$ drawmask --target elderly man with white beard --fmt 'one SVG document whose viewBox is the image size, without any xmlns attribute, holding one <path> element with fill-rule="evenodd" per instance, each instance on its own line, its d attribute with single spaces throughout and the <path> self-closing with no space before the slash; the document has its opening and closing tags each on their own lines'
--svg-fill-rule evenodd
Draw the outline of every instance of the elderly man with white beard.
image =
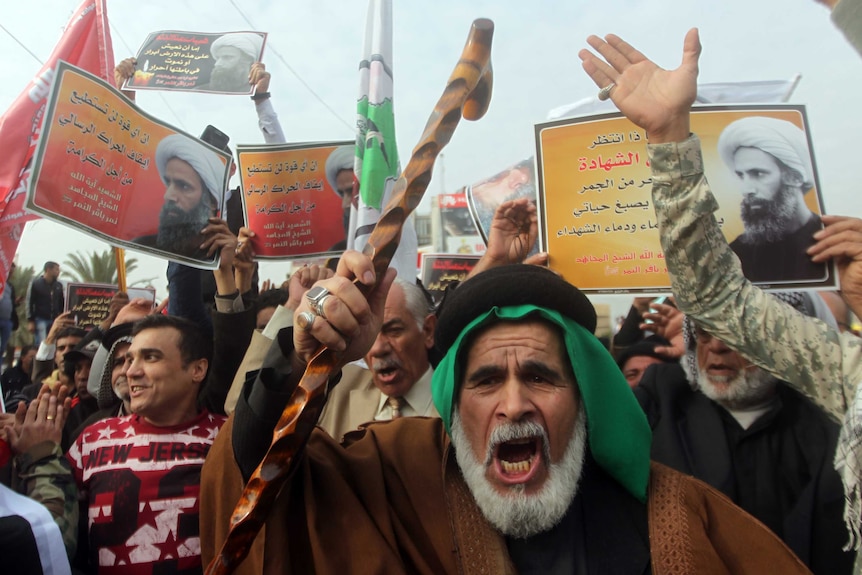
<svg viewBox="0 0 862 575">
<path fill-rule="evenodd" d="M 821 219 L 806 206 L 805 195 L 814 187 L 814 173 L 805 132 L 790 122 L 774 118 L 756 116 L 739 119 L 728 125 L 720 135 L 717 145 L 720 156 L 729 169 L 735 174 L 741 195 L 740 214 L 745 230 L 729 245 L 740 259 L 745 277 L 755 282 L 822 280 L 827 277 L 826 264 L 813 262 L 804 252 L 814 243 L 813 234 L 822 228 Z"/>
<path fill-rule="evenodd" d="M 254 32 L 237 32 L 223 34 L 211 44 L 210 51 L 214 62 L 209 81 L 205 84 L 199 85 L 194 89 L 231 93 L 247 93 L 250 89 L 249 77 L 251 69 L 260 56 L 264 39 L 262 35 Z"/>
<path fill-rule="evenodd" d="M 202 230 L 218 212 L 223 204 L 226 167 L 217 154 L 209 150 L 199 142 L 181 134 L 172 134 L 162 139 L 156 148 L 155 161 L 159 174 L 165 185 L 164 202 L 160 213 L 157 233 L 132 239 L 133 242 L 174 254 L 203 259 L 207 258 L 207 251 L 200 248 L 205 239 Z"/>
<path fill-rule="evenodd" d="M 839 476 L 832 464 L 839 432 L 839 425 L 805 396 L 750 362 L 686 317 L 683 330 L 686 353 L 681 364 L 665 364 L 649 368 L 635 391 L 653 430 L 652 459 L 710 484 L 769 527 L 817 574 L 851 573 L 854 555 L 842 550 L 846 535 L 843 522 L 843 490 Z M 817 296 L 798 292 L 773 294 L 806 315 L 828 320 L 830 313 Z"/>
<path fill-rule="evenodd" d="M 450 293 L 440 315 L 434 341 L 446 354 L 433 374 L 433 397 L 441 419 L 407 418 L 371 424 L 338 442 L 319 430 L 312 431 L 289 480 L 270 509 L 264 535 L 259 536 L 238 573 L 529 573 L 806 573 L 806 568 L 772 533 L 709 486 L 649 461 L 649 427 L 619 369 L 593 333 L 597 315 L 586 297 L 551 271 L 533 266 L 511 264 L 480 273 Z M 209 560 L 222 543 L 239 491 L 268 448 L 273 428 L 308 359 L 321 343 L 342 352 L 341 362 L 357 359 L 369 348 L 379 327 L 392 269 L 365 300 L 351 278 L 370 285 L 375 275 L 369 258 L 355 252 L 345 252 L 336 276 L 316 283 L 329 291 L 322 313 L 309 322 L 298 318 L 313 309 L 307 301 L 296 309 L 295 330 L 281 332 L 257 378 L 247 384 L 231 420 L 218 437 L 202 474 L 202 554 Z"/>
</svg>

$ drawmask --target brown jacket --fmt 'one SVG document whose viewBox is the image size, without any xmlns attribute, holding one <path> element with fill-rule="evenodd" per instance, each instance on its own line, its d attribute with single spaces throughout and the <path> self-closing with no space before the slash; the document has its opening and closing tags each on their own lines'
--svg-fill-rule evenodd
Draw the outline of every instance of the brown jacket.
<svg viewBox="0 0 862 575">
<path fill-rule="evenodd" d="M 343 447 L 320 430 L 315 430 L 292 482 L 282 491 L 265 527 L 238 573 L 319 573 L 342 575 L 349 573 L 515 573 L 503 537 L 484 519 L 462 479 L 440 419 L 404 418 L 377 424 L 347 435 Z M 665 574 L 712 574 L 809 573 L 807 569 L 773 533 L 706 484 L 653 463 L 648 496 L 648 534 L 634 534 L 634 545 L 623 545 L 604 534 L 621 526 L 598 525 L 604 521 L 587 522 L 591 531 L 603 531 L 604 548 L 614 551 L 588 558 L 589 572 L 648 573 Z M 202 560 L 208 564 L 224 540 L 233 506 L 241 491 L 242 480 L 234 459 L 231 442 L 232 416 L 217 438 L 203 467 L 200 503 Z"/>
</svg>

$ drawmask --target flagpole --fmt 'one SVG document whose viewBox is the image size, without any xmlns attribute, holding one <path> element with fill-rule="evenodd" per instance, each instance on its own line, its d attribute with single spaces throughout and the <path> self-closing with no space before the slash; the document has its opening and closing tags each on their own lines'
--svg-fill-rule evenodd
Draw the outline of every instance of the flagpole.
<svg viewBox="0 0 862 575">
<path fill-rule="evenodd" d="M 460 59 L 430 117 L 408 164 L 395 186 L 389 204 L 368 238 L 363 253 L 371 257 L 378 281 L 384 277 L 399 243 L 403 224 L 420 202 L 427 188 L 437 155 L 450 140 L 461 118 L 477 120 L 484 116 L 490 102 L 492 83 L 490 57 L 493 23 L 486 19 L 477 19 L 473 23 Z M 343 353 L 322 346 L 309 362 L 299 383 L 292 393 L 282 414 L 273 431 L 270 448 L 249 479 L 231 517 L 229 530 L 218 553 L 211 561 L 206 571 L 206 575 L 227 575 L 233 572 L 247 556 L 254 540 L 274 506 L 275 499 L 293 471 L 323 406 L 328 382 L 342 358 Z M 359 284 L 366 295 L 374 286 Z"/>
<path fill-rule="evenodd" d="M 126 292 L 126 272 L 124 254 L 124 249 L 116 247 L 113 248 L 116 263 L 118 286 L 119 291 Z"/>
</svg>

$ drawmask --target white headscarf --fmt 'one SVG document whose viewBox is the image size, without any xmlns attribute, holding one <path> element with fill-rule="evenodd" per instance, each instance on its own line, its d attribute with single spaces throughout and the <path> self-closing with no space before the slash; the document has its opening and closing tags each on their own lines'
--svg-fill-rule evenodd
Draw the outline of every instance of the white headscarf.
<svg viewBox="0 0 862 575">
<path fill-rule="evenodd" d="M 255 62 L 259 57 L 263 43 L 263 38 L 260 34 L 243 32 L 241 33 L 234 33 L 224 34 L 213 42 L 210 48 L 210 51 L 213 57 L 218 58 L 220 50 L 225 47 L 233 47 L 238 49 L 252 58 Z"/>
<path fill-rule="evenodd" d="M 343 170 L 349 170 L 353 171 L 354 167 L 355 153 L 355 147 L 352 145 L 345 145 L 337 148 L 330 154 L 326 161 L 325 168 L 327 181 L 332 189 L 338 194 L 336 179 L 339 172 Z"/>
<path fill-rule="evenodd" d="M 803 178 L 805 192 L 813 186 L 813 171 L 810 154 L 805 133 L 791 122 L 768 117 L 754 116 L 737 120 L 728 125 L 721 134 L 718 140 L 718 150 L 725 164 L 733 170 L 734 156 L 739 147 L 749 147 L 758 149 L 771 155 L 799 173 Z"/>
<path fill-rule="evenodd" d="M 163 180 L 166 165 L 170 159 L 175 158 L 185 161 L 197 172 L 208 191 L 215 198 L 217 205 L 221 200 L 224 189 L 224 175 L 226 167 L 218 155 L 205 147 L 202 143 L 181 134 L 173 134 L 161 140 L 156 149 L 155 160 L 158 171 Z"/>
</svg>

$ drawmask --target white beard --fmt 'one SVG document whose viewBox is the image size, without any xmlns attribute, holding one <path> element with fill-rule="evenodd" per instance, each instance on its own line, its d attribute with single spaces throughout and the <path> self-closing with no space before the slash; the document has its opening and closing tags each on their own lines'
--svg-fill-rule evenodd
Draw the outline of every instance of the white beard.
<svg viewBox="0 0 862 575">
<path fill-rule="evenodd" d="M 700 391 L 707 397 L 729 409 L 742 409 L 763 404 L 771 397 L 778 382 L 771 374 L 760 368 L 756 367 L 744 370 L 737 376 L 725 384 L 720 388 L 705 374 L 698 367 L 697 374 L 697 379 Z"/>
<path fill-rule="evenodd" d="M 492 462 L 491 448 L 484 464 L 477 459 L 463 431 L 457 408 L 453 411 L 452 432 L 451 437 L 458 463 L 465 481 L 484 516 L 492 525 L 506 536 L 518 538 L 526 538 L 549 530 L 560 522 L 568 510 L 577 493 L 583 465 L 586 447 L 586 418 L 582 404 L 573 433 L 562 459 L 558 463 L 550 464 L 548 433 L 540 426 L 531 422 L 517 424 L 511 423 L 498 426 L 492 435 L 492 446 L 495 433 L 514 434 L 513 438 L 541 434 L 543 442 L 543 449 L 540 455 L 548 469 L 547 479 L 539 492 L 531 495 L 526 494 L 522 485 L 512 487 L 507 495 L 501 495 L 486 477 L 486 469 Z"/>
</svg>

